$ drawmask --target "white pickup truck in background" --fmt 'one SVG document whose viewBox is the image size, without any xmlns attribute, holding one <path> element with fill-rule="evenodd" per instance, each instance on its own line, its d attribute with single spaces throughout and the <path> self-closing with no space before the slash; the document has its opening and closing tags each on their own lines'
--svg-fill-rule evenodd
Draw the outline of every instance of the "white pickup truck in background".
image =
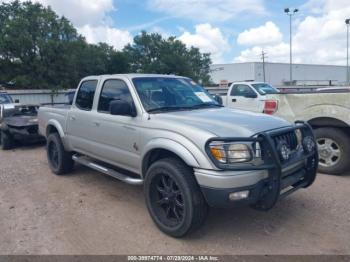
<svg viewBox="0 0 350 262">
<path fill-rule="evenodd" d="M 232 108 L 275 115 L 291 122 L 298 120 L 302 120 L 307 122 L 313 127 L 317 140 L 319 151 L 319 170 L 324 173 L 340 175 L 350 170 L 350 89 L 346 88 L 333 88 L 315 89 L 315 91 L 305 92 L 282 93 L 270 85 L 265 83 L 255 82 L 238 82 L 230 85 L 227 95 L 221 97 L 223 105 Z"/>
<path fill-rule="evenodd" d="M 277 104 L 274 95 L 279 93 L 279 90 L 266 83 L 258 82 L 234 82 L 229 88 L 227 94 L 221 96 L 222 101 L 223 105 L 228 107 L 250 111 L 254 112 L 272 114 L 277 110 Z"/>
</svg>

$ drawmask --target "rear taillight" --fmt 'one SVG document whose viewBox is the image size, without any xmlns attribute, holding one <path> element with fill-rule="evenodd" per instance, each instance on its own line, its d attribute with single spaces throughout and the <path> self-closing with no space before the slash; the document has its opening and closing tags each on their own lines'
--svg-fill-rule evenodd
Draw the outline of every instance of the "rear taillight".
<svg viewBox="0 0 350 262">
<path fill-rule="evenodd" d="M 277 111 L 278 107 L 278 101 L 274 100 L 266 100 L 265 103 L 263 113 L 271 115 L 275 113 Z"/>
</svg>

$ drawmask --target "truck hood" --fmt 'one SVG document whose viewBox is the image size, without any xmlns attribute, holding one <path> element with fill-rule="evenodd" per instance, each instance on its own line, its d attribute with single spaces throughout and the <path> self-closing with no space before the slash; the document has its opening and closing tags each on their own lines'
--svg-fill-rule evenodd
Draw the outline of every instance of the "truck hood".
<svg viewBox="0 0 350 262">
<path fill-rule="evenodd" d="M 249 137 L 263 131 L 265 131 L 285 127 L 290 125 L 290 123 L 280 118 L 258 113 L 254 113 L 247 111 L 240 110 L 223 107 L 223 108 L 202 109 L 196 110 L 172 112 L 158 114 L 154 115 L 156 119 L 160 121 L 165 128 L 165 129 L 169 129 L 178 127 L 193 128 L 209 132 L 218 137 Z"/>
</svg>

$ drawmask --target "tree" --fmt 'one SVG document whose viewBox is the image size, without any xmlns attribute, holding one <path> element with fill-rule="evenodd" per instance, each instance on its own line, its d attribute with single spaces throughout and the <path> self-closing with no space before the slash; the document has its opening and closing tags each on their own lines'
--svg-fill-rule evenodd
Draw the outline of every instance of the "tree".
<svg viewBox="0 0 350 262">
<path fill-rule="evenodd" d="M 93 45 L 86 42 L 85 38 L 79 35 L 69 20 L 64 17 L 60 17 L 49 7 L 45 7 L 38 3 L 26 2 L 21 2 L 17 0 L 12 3 L 0 3 L 0 84 L 11 83 L 17 88 L 57 89 L 74 88 L 82 77 L 89 75 L 135 72 L 146 73 L 175 74 L 190 77 L 197 81 L 201 80 L 205 85 L 209 80 L 209 66 L 211 62 L 209 54 L 203 54 L 196 48 L 188 48 L 180 41 L 173 37 L 165 39 L 159 34 L 148 34 L 144 32 L 134 38 L 134 43 L 128 45 L 121 51 L 117 51 L 112 47 L 104 43 Z"/>
<path fill-rule="evenodd" d="M 28 2 L 20 3 L 18 0 L 11 3 L 2 3 L 0 6 L 0 83 L 14 83 L 17 88 L 48 88 L 53 89 L 70 88 L 74 88 L 80 79 L 86 75 L 95 74 L 113 73 L 127 72 L 128 69 L 126 59 L 122 54 L 106 44 L 93 45 L 87 44 L 85 40 L 65 17 L 58 17 L 50 8 L 46 8 L 41 5 Z"/>
<path fill-rule="evenodd" d="M 141 34 L 136 36 L 133 43 L 126 46 L 123 51 L 127 57 L 130 64 L 130 70 L 134 72 L 145 73 L 150 73 L 173 74 L 186 76 L 190 77 L 196 81 L 201 81 L 205 84 L 209 82 L 209 66 L 211 62 L 210 55 L 201 53 L 198 48 L 188 48 L 180 41 L 174 37 L 170 37 L 164 40 L 160 34 L 154 33 L 149 34 L 143 31 Z"/>
</svg>

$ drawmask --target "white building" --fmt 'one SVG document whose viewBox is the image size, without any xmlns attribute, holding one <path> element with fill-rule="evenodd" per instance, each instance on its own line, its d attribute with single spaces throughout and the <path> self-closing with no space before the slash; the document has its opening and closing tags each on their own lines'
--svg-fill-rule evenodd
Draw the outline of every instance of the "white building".
<svg viewBox="0 0 350 262">
<path fill-rule="evenodd" d="M 293 76 L 293 85 L 309 86 L 314 85 L 341 85 L 346 83 L 346 66 L 324 65 L 302 64 L 293 64 L 292 68 Z M 218 64 L 211 65 L 211 80 L 216 84 L 220 84 L 224 85 L 228 83 L 239 81 L 264 81 L 264 71 L 262 62 L 248 62 L 244 63 Z M 290 67 L 288 63 L 275 63 L 265 62 L 265 81 L 276 86 L 283 86 L 289 84 L 290 74 Z"/>
</svg>

